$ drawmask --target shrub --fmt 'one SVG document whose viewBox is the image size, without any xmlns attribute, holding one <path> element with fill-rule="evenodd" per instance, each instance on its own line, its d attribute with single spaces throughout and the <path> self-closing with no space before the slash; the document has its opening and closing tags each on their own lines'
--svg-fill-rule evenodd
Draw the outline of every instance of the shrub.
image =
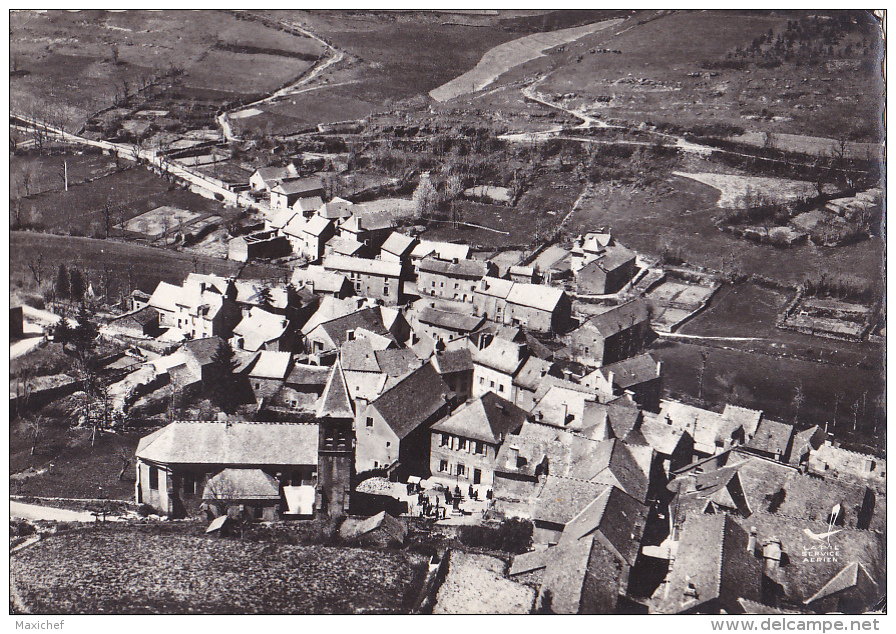
<svg viewBox="0 0 896 634">
<path fill-rule="evenodd" d="M 500 525 L 495 527 L 472 525 L 474 526 L 462 526 L 458 531 L 458 539 L 467 546 L 497 550 L 518 554 L 528 551 L 532 541 L 533 527 L 531 521 L 517 518 L 510 518 L 502 521 Z"/>
<path fill-rule="evenodd" d="M 149 515 L 156 514 L 156 510 L 151 506 L 147 504 L 141 504 L 138 508 L 138 514 L 142 517 L 148 517 Z"/>
</svg>

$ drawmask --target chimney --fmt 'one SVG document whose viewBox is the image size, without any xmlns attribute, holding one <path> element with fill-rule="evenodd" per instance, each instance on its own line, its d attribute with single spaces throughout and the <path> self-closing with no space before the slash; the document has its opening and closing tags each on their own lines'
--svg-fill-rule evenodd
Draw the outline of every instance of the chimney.
<svg viewBox="0 0 896 634">
<path fill-rule="evenodd" d="M 772 577 L 779 568 L 782 554 L 781 541 L 774 536 L 763 546 L 764 570 L 766 575 Z"/>
<path fill-rule="evenodd" d="M 757 528 L 753 525 L 750 530 L 748 542 L 747 547 L 747 552 L 753 555 L 756 548 L 757 542 Z"/>
</svg>

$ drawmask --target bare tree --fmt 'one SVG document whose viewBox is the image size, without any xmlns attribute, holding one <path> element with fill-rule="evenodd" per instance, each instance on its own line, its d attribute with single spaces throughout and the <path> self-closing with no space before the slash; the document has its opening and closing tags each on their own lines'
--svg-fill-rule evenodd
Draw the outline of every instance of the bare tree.
<svg viewBox="0 0 896 634">
<path fill-rule="evenodd" d="M 119 212 L 118 207 L 111 202 L 111 200 L 107 200 L 103 205 L 101 210 L 102 216 L 103 238 L 109 238 L 112 230 L 115 225 L 115 220 Z"/>
<path fill-rule="evenodd" d="M 42 250 L 37 249 L 28 260 L 27 264 L 39 288 L 40 287 L 44 278 L 44 258 Z"/>
<path fill-rule="evenodd" d="M 45 420 L 43 416 L 38 416 L 33 418 L 26 419 L 22 420 L 25 428 L 26 437 L 30 439 L 31 443 L 30 455 L 35 456 L 36 449 Z"/>
</svg>

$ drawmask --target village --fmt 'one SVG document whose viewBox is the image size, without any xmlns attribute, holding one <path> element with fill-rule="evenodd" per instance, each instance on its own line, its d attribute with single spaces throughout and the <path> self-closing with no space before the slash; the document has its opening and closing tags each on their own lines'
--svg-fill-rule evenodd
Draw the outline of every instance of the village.
<svg viewBox="0 0 896 634">
<path fill-rule="evenodd" d="M 538 92 L 559 68 L 496 87 L 462 76 L 391 109 L 301 127 L 274 112 L 339 78 L 352 85 L 361 63 L 301 20 L 238 10 L 223 15 L 292 49 L 275 53 L 304 69 L 298 80 L 226 102 L 210 88 L 191 94 L 175 67 L 135 83 L 78 129 L 34 109 L 10 111 L 11 155 L 26 166 L 11 179 L 11 229 L 28 247 L 11 301 L 11 610 L 18 614 L 112 613 L 641 614 L 786 615 L 860 614 L 886 610 L 885 401 L 872 376 L 886 333 L 884 303 L 873 280 L 848 268 L 858 249 L 877 249 L 886 196 L 873 160 L 844 141 L 815 155 L 772 147 L 784 138 L 770 133 L 742 173 L 714 173 L 747 147 L 684 129 L 610 120 L 576 93 Z M 622 50 L 576 43 L 620 24 L 640 29 L 676 13 L 615 14 L 602 21 L 553 32 L 548 48 L 571 66 L 587 55 L 623 56 Z M 670 184 L 715 202 L 714 215 L 687 197 L 681 226 L 633 226 L 669 212 Z M 472 107 L 509 86 L 524 95 L 518 111 Z M 217 33 L 216 54 L 270 56 L 273 49 L 225 44 Z M 486 28 L 499 12 L 453 18 Z M 657 83 L 628 77 L 621 91 Z M 839 268 L 813 271 L 824 257 Z M 793 253 L 794 270 L 777 264 Z"/>
<path fill-rule="evenodd" d="M 258 170 L 257 190 L 271 195 L 263 231 L 231 241 L 231 254 L 246 261 L 281 243 L 306 263 L 280 282 L 190 273 L 180 286 L 161 281 L 152 293 L 134 292 L 129 310 L 98 325 L 92 335 L 121 351 L 104 357 L 98 411 L 85 413 L 107 432 L 168 405 L 166 425 L 140 439 L 135 453 L 135 502 L 144 514 L 161 518 L 206 517 L 213 531 L 226 531 L 227 522 L 283 522 L 345 517 L 341 532 L 352 537 L 385 530 L 398 545 L 406 538 L 408 517 L 445 531 L 522 520 L 530 527 L 531 550 L 514 555 L 503 583 L 518 585 L 528 607 L 561 613 L 814 612 L 866 610 L 877 600 L 884 561 L 880 539 L 885 525 L 886 461 L 839 448 L 835 438 L 817 425 L 802 430 L 742 407 L 702 408 L 662 397 L 662 365 L 646 350 L 655 336 L 647 293 L 666 279 L 602 229 L 578 237 L 570 251 L 511 266 L 471 258 L 466 245 L 419 240 L 398 230 L 391 215 L 335 198 L 324 203 L 320 182 L 282 169 Z M 76 346 L 79 316 L 53 333 Z M 715 573 L 708 572 L 703 554 L 717 548 Z M 602 300 L 580 311 L 580 297 Z M 726 566 L 737 566 L 738 576 L 725 576 Z M 836 552 L 821 561 L 818 552 Z"/>
</svg>

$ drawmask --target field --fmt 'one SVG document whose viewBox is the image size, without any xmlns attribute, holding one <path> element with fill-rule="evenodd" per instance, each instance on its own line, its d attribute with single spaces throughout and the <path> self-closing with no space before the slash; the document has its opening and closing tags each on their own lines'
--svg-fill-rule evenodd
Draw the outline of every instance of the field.
<svg viewBox="0 0 896 634">
<path fill-rule="evenodd" d="M 718 207 L 728 209 L 743 209 L 756 206 L 759 195 L 771 203 L 784 203 L 803 198 L 810 198 L 818 195 L 818 191 L 813 183 L 788 179 L 744 176 L 731 174 L 697 173 L 675 172 L 675 175 L 695 180 L 719 190 L 721 194 L 717 203 Z"/>
<path fill-rule="evenodd" d="M 582 104 L 594 105 L 599 98 L 609 100 L 598 106 L 605 117 L 640 121 L 667 122 L 686 127 L 721 123 L 754 130 L 835 138 L 842 134 L 864 142 L 878 139 L 881 133 L 880 114 L 883 87 L 877 62 L 881 48 L 869 15 L 864 13 L 860 25 L 838 38 L 838 44 L 806 61 L 801 53 L 783 61 L 771 62 L 775 55 L 765 47 L 762 56 L 735 57 L 736 51 L 746 49 L 771 29 L 775 39 L 785 34 L 788 20 L 802 17 L 806 25 L 816 28 L 816 23 L 797 12 L 663 11 L 638 15 L 647 22 L 608 34 L 597 33 L 568 46 L 568 51 L 552 56 L 540 66 L 546 71 L 556 69 L 538 88 L 552 94 L 575 93 Z M 796 40 L 795 47 L 807 42 L 818 45 L 810 38 Z M 621 53 L 602 53 L 596 49 L 617 50 Z"/>
<path fill-rule="evenodd" d="M 462 75 L 428 93 L 434 100 L 442 102 L 464 95 L 482 90 L 504 73 L 533 59 L 543 56 L 546 50 L 569 43 L 596 32 L 617 26 L 623 20 L 615 19 L 594 24 L 527 36 L 507 42 L 487 51 L 476 66 Z"/>
<path fill-rule="evenodd" d="M 89 11 L 72 12 L 54 11 L 45 12 L 19 11 L 11 13 L 11 59 L 18 70 L 10 79 L 11 107 L 21 110 L 43 109 L 45 104 L 52 104 L 66 121 L 78 128 L 90 114 L 110 105 L 124 80 L 133 87 L 176 66 L 183 70 L 182 85 L 188 88 L 220 90 L 238 95 L 273 91 L 304 73 L 326 49 L 310 38 L 292 35 L 216 11 L 132 11 L 123 12 Z"/>
<path fill-rule="evenodd" d="M 476 65 L 484 53 L 497 44 L 515 38 L 514 34 L 492 23 L 476 26 L 451 23 L 442 16 L 423 13 L 276 10 L 264 12 L 276 18 L 303 24 L 347 54 L 348 58 L 330 69 L 305 91 L 259 108 L 268 113 L 239 121 L 240 129 L 263 131 L 268 127 L 275 132 L 286 132 L 319 123 L 356 119 L 389 107 L 391 103 L 424 94 Z"/>
<path fill-rule="evenodd" d="M 699 395 L 699 369 L 702 363 L 701 352 L 707 353 L 704 399 L 708 404 L 729 402 L 766 411 L 771 418 L 792 422 L 795 411 L 793 400 L 798 386 L 805 394 L 798 421 L 802 424 L 837 424 L 836 437 L 873 445 L 882 418 L 874 403 L 884 392 L 882 348 L 873 344 L 833 341 L 775 328 L 775 320 L 794 294 L 749 284 L 723 285 L 705 309 L 679 329 L 679 334 L 702 337 L 732 337 L 755 338 L 749 341 L 661 340 L 651 350 L 651 354 L 664 362 L 664 386 L 672 396 L 694 399 Z M 856 433 L 852 427 L 856 417 L 853 408 L 858 400 Z"/>
<path fill-rule="evenodd" d="M 114 161 L 110 157 L 97 153 L 86 153 L 80 152 L 63 155 L 10 155 L 9 173 L 10 197 L 19 197 L 54 190 L 63 190 L 65 185 L 63 173 L 67 166 L 69 187 L 90 179 L 94 179 L 108 175 L 114 170 Z"/>
<path fill-rule="evenodd" d="M 60 187 L 21 199 L 21 207 L 26 214 L 38 213 L 38 225 L 55 232 L 85 235 L 103 235 L 103 207 L 108 204 L 115 207 L 111 225 L 118 225 L 150 210 L 166 205 L 185 209 L 197 214 L 212 213 L 224 215 L 228 213 L 222 204 L 186 190 L 173 188 L 168 181 L 143 168 L 137 167 L 108 172 L 108 168 L 100 167 L 103 171 L 94 180 L 71 184 L 67 192 Z M 12 156 L 10 162 L 12 169 L 23 170 L 40 175 L 40 181 L 51 181 L 55 175 L 58 179 L 59 157 L 26 157 Z M 89 169 L 95 162 L 75 161 L 79 170 Z"/>
<path fill-rule="evenodd" d="M 139 233 L 152 237 L 160 236 L 170 228 L 197 218 L 200 214 L 181 209 L 174 208 L 166 206 L 162 206 L 141 214 L 130 219 L 123 228 L 130 232 Z"/>
<path fill-rule="evenodd" d="M 135 288 L 151 293 L 160 280 L 179 285 L 190 272 L 235 275 L 241 268 L 237 262 L 121 242 L 24 232 L 10 232 L 10 288 L 34 289 L 35 282 L 27 263 L 40 252 L 43 256 L 43 268 L 46 279 L 51 279 L 60 264 L 75 266 L 86 272 L 97 293 L 103 294 L 103 278 L 108 276 L 108 294 L 114 297 L 121 293 L 128 294 Z M 274 266 L 251 265 L 244 269 L 242 277 L 246 279 L 276 278 L 283 279 L 284 271 Z"/>
<path fill-rule="evenodd" d="M 433 614 L 528 614 L 534 602 L 535 592 L 533 588 L 506 579 L 503 575 L 505 563 L 499 559 L 479 554 L 465 553 L 455 550 L 450 555 L 448 575 L 437 593 Z"/>
<path fill-rule="evenodd" d="M 25 605 L 34 613 L 103 614 L 392 614 L 406 612 L 427 568 L 407 554 L 322 546 L 304 547 L 175 535 L 155 535 L 124 529 L 60 534 L 22 552 L 11 562 L 13 582 Z"/>
<path fill-rule="evenodd" d="M 630 185 L 600 185 L 595 188 L 595 195 L 585 201 L 570 220 L 569 230 L 577 232 L 600 226 L 609 226 L 620 243 L 639 252 L 659 257 L 666 243 L 680 250 L 684 261 L 718 270 L 732 267 L 789 283 L 797 283 L 816 272 L 845 272 L 874 282 L 882 278 L 883 242 L 879 237 L 840 247 L 799 246 L 787 249 L 741 240 L 719 230 L 714 223 L 720 212 L 717 206 L 719 191 L 690 179 L 670 176 L 659 190 L 646 190 Z"/>
</svg>

